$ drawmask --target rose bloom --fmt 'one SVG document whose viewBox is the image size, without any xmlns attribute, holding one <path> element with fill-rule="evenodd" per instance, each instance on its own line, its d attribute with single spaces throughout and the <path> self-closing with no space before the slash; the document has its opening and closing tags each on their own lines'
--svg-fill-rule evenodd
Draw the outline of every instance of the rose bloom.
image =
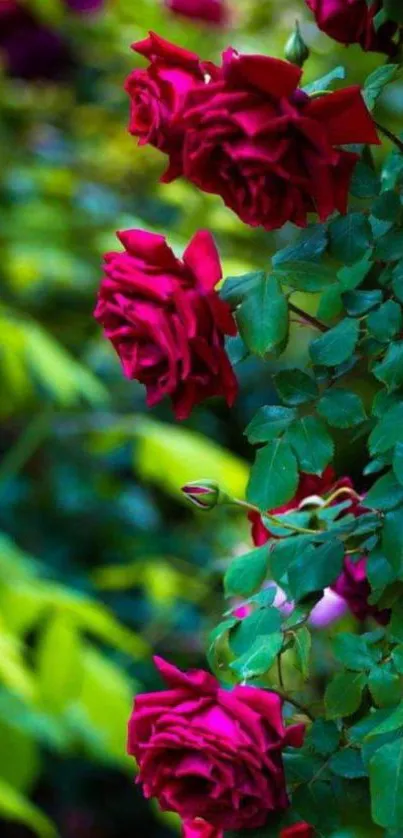
<svg viewBox="0 0 403 838">
<path fill-rule="evenodd" d="M 65 0 L 65 5 L 72 11 L 81 14 L 97 11 L 104 5 L 105 0 Z"/>
<path fill-rule="evenodd" d="M 228 19 L 228 10 L 224 0 L 165 0 L 165 6 L 174 13 L 193 20 L 220 26 L 224 25 Z"/>
<path fill-rule="evenodd" d="M 186 822 L 183 826 L 182 838 L 225 838 L 221 829 L 216 829 L 200 819 Z M 281 830 L 279 838 L 313 838 L 314 834 L 314 828 L 305 822 L 300 822 Z M 244 834 L 247 836 L 247 832 Z"/>
<path fill-rule="evenodd" d="M 362 621 L 371 616 L 383 625 L 390 621 L 390 612 L 386 610 L 379 610 L 376 606 L 369 603 L 371 590 L 366 573 L 366 558 L 362 557 L 355 561 L 345 555 L 343 571 L 331 588 L 336 594 L 344 600 L 353 614 Z M 326 496 L 343 487 L 352 488 L 352 481 L 347 477 L 336 480 L 333 468 L 327 467 L 321 476 L 312 475 L 301 473 L 296 495 L 287 505 L 269 511 L 274 515 L 284 514 L 288 511 L 296 510 L 304 499 L 311 496 Z M 312 624 L 321 628 L 344 613 L 339 601 L 332 602 L 326 594 L 312 611 Z M 267 542 L 273 536 L 264 524 L 260 514 L 252 511 L 248 516 L 252 524 L 252 537 L 255 545 L 260 546 Z M 358 516 L 366 511 L 355 498 L 346 512 Z M 339 498 L 336 503 L 343 499 Z"/>
<path fill-rule="evenodd" d="M 124 373 L 130 379 L 136 379 L 146 386 L 148 407 L 153 407 L 166 396 L 171 397 L 176 419 L 186 419 L 194 405 L 212 396 L 223 396 L 229 405 L 233 404 L 237 391 L 237 382 L 224 347 L 224 335 L 236 335 L 236 326 L 228 305 L 220 299 L 214 288 L 222 276 L 218 253 L 211 234 L 205 231 L 197 232 L 184 252 L 182 260 L 175 256 L 163 236 L 140 230 L 131 230 L 117 234 L 124 247 L 124 251 L 107 253 L 105 257 L 104 272 L 94 316 L 104 328 L 104 334 L 112 343 L 121 361 Z"/>
<path fill-rule="evenodd" d="M 333 39 L 347 45 L 355 43 L 359 43 L 364 50 L 382 52 L 392 55 L 397 52 L 397 46 L 393 41 L 393 37 L 397 30 L 397 24 L 390 22 L 383 24 L 377 31 L 374 24 L 374 17 L 382 7 L 382 0 L 373 0 L 372 4 L 364 0 L 304 0 L 314 14 L 316 22 L 319 28 Z"/>
<path fill-rule="evenodd" d="M 184 115 L 185 137 L 183 156 L 184 175 L 202 191 L 219 195 L 241 220 L 252 226 L 261 226 L 268 230 L 280 228 L 285 222 L 290 221 L 301 227 L 306 226 L 309 213 L 316 213 L 323 222 L 336 210 L 346 212 L 350 180 L 358 157 L 354 153 L 340 149 L 341 145 L 352 143 L 380 144 L 374 123 L 363 101 L 359 87 L 351 87 L 312 99 L 298 87 L 302 71 L 293 64 L 273 58 L 257 55 L 241 55 L 231 48 L 224 53 L 221 74 L 206 84 L 196 86 L 187 95 Z"/>
<path fill-rule="evenodd" d="M 304 724 L 285 727 L 282 717 L 282 700 L 277 694 L 248 686 L 237 686 L 230 691 L 223 689 L 212 675 L 199 670 L 184 673 L 157 657 L 156 664 L 168 687 L 165 691 L 137 696 L 129 723 L 128 752 L 136 758 L 139 768 L 139 780 L 147 798 L 156 797 L 163 811 L 176 811 L 185 823 L 196 821 L 196 829 L 203 830 L 198 818 L 217 830 L 231 830 L 255 828 L 264 824 L 269 815 L 285 810 L 289 804 L 286 788 L 282 756 L 283 749 L 288 746 L 301 747 L 304 736 Z M 207 833 L 210 838 L 217 838 L 217 832 Z"/>
<path fill-rule="evenodd" d="M 145 69 L 136 69 L 127 78 L 125 88 L 130 98 L 130 110 L 129 133 L 139 138 L 139 145 L 149 144 L 170 155 L 170 166 L 166 179 L 169 180 L 182 174 L 182 151 L 184 131 L 182 112 L 184 102 L 187 95 L 196 85 L 205 83 L 205 79 L 216 73 L 217 69 L 208 62 L 202 62 L 197 55 L 168 42 L 151 32 L 148 38 L 132 45 L 133 50 L 149 60 L 149 66 Z"/>
<path fill-rule="evenodd" d="M 27 7 L 12 0 L 1 0 L 0 5 L 0 56 L 5 65 L 6 72 L 9 76 L 30 81 L 40 81 L 44 80 L 57 81 L 61 80 L 68 76 L 73 67 L 72 55 L 69 47 L 60 34 L 55 30 L 44 24 L 31 13 Z"/>
</svg>

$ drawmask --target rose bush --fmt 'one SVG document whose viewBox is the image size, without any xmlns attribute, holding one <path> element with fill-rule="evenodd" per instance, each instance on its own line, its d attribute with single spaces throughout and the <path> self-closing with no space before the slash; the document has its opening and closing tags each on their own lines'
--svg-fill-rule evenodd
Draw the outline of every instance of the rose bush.
<svg viewBox="0 0 403 838">
<path fill-rule="evenodd" d="M 222 395 L 231 406 L 237 393 L 237 382 L 224 347 L 224 336 L 236 334 L 236 327 L 229 308 L 218 296 L 214 289 L 221 277 L 221 268 L 218 254 L 212 237 L 209 233 L 201 231 L 195 235 L 186 250 L 182 261 L 175 256 L 163 237 L 140 230 L 133 230 L 118 233 L 125 250 L 106 254 L 104 268 L 105 274 L 101 284 L 94 316 L 104 328 L 105 335 L 112 343 L 120 358 L 126 377 L 140 381 L 147 388 L 147 404 L 152 407 L 167 395 L 171 398 L 177 420 L 186 418 L 195 404 L 211 396 Z"/>
<path fill-rule="evenodd" d="M 215 678 L 203 671 L 182 672 L 161 659 L 156 659 L 156 664 L 168 688 L 166 692 L 138 695 L 129 723 L 128 750 L 137 760 L 139 767 L 139 780 L 147 797 L 156 796 L 162 809 L 177 811 L 184 821 L 200 818 L 218 829 L 240 829 L 262 826 L 270 814 L 282 812 L 289 804 L 285 783 L 282 754 L 287 746 L 299 747 L 303 744 L 304 724 L 284 727 L 281 698 L 277 694 L 245 686 L 238 686 L 230 692 L 221 688 Z"/>
</svg>

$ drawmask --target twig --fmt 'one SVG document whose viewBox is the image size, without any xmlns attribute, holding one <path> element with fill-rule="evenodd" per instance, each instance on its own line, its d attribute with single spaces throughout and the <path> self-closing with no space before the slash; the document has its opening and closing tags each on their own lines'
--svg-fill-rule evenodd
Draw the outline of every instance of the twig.
<svg viewBox="0 0 403 838">
<path fill-rule="evenodd" d="M 318 330 L 322 332 L 328 332 L 328 327 L 323 323 L 313 316 L 304 311 L 294 304 L 289 302 L 289 310 L 296 314 L 301 318 Z M 402 145 L 402 151 L 403 149 L 403 143 Z"/>
<path fill-rule="evenodd" d="M 379 131 L 393 143 L 399 150 L 403 155 L 403 142 L 394 134 L 390 130 L 379 123 L 375 120 L 375 124 Z"/>
</svg>

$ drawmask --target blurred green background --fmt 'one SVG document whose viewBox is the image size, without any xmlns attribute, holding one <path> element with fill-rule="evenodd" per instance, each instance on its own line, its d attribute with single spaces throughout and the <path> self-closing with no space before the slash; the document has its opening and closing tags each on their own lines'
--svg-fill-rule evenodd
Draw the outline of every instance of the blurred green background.
<svg viewBox="0 0 403 838">
<path fill-rule="evenodd" d="M 45 82 L 35 80 L 36 55 L 31 49 L 31 79 L 10 77 L 6 40 L 0 31 L 0 380 L 0 833 L 6 838 L 63 836 L 67 838 L 160 838 L 175 834 L 176 822 L 157 813 L 133 786 L 133 763 L 125 755 L 126 724 L 135 690 L 158 688 L 150 656 L 155 651 L 183 666 L 205 665 L 203 640 L 223 609 L 219 572 L 230 555 L 249 546 L 247 522 L 225 511 L 210 516 L 194 513 L 181 499 L 179 488 L 189 479 L 213 477 L 234 494 L 242 495 L 252 454 L 241 432 L 257 408 L 272 398 L 271 365 L 249 360 L 238 366 L 242 394 L 231 414 L 220 402 L 200 406 L 185 425 L 175 425 L 167 405 L 147 413 L 141 386 L 123 379 L 118 362 L 92 318 L 102 252 L 115 247 L 115 230 L 140 226 L 166 235 L 179 253 L 196 229 L 207 226 L 215 232 L 227 276 L 267 265 L 272 251 L 291 242 L 296 234 L 291 225 L 274 235 L 245 228 L 215 197 L 202 195 L 181 180 L 166 187 L 158 183 L 166 161 L 154 149 L 139 149 L 127 132 L 128 102 L 122 86 L 126 75 L 141 62 L 128 47 L 150 29 L 213 60 L 226 45 L 280 56 L 297 17 L 312 51 L 305 76 L 309 82 L 340 62 L 347 67 L 348 81 L 362 80 L 383 58 L 363 55 L 358 48 L 337 48 L 315 28 L 302 0 L 232 0 L 233 29 L 219 32 L 172 17 L 159 0 L 106 0 L 96 14 L 74 14 L 62 0 L 24 0 L 38 26 L 47 26 L 69 54 L 68 66 Z M 403 120 L 402 87 L 394 84 L 383 98 L 383 117 L 389 125 Z M 282 364 L 303 360 L 307 337 L 297 328 Z M 317 678 L 324 677 L 328 664 L 322 655 Z M 343 835 L 370 835 L 367 830 Z"/>
</svg>

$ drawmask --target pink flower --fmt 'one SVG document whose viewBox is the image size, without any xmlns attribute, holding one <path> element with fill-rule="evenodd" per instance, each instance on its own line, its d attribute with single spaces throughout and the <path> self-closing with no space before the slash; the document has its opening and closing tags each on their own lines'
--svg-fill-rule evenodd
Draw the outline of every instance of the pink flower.
<svg viewBox="0 0 403 838">
<path fill-rule="evenodd" d="M 221 829 L 217 829 L 199 818 L 191 821 L 186 821 L 183 825 L 182 838 L 223 838 L 223 833 Z"/>
<path fill-rule="evenodd" d="M 282 718 L 282 700 L 277 694 L 248 686 L 237 686 L 231 691 L 223 690 L 212 675 L 199 670 L 184 673 L 157 657 L 156 664 L 168 687 L 165 691 L 137 696 L 129 723 L 128 752 L 136 758 L 139 768 L 139 778 L 146 797 L 156 797 L 163 811 L 170 810 L 177 812 L 185 823 L 199 818 L 217 830 L 248 829 L 263 825 L 270 814 L 284 810 L 289 804 L 286 788 L 282 757 L 282 751 L 287 746 L 301 747 L 304 735 L 304 725 L 296 725 L 286 728 Z"/>
<path fill-rule="evenodd" d="M 220 299 L 214 288 L 221 277 L 221 268 L 218 253 L 211 234 L 201 230 L 193 237 L 181 260 L 176 257 L 162 236 L 140 230 L 131 230 L 117 234 L 124 247 L 124 251 L 107 253 L 105 257 L 104 272 L 94 316 L 103 327 L 105 335 L 112 343 L 120 358 L 125 375 L 144 384 L 147 391 L 147 403 L 151 408 L 167 396 L 171 397 L 176 419 L 185 419 L 196 404 L 211 396 L 223 396 L 229 405 L 233 404 L 237 391 L 237 382 L 224 348 L 224 336 L 236 334 L 236 327 L 229 306 Z"/>
<path fill-rule="evenodd" d="M 362 557 L 354 562 L 347 555 L 344 560 L 344 568 L 342 573 L 332 587 L 334 591 L 346 601 L 350 610 L 359 620 L 363 621 L 368 617 L 373 617 L 379 624 L 386 625 L 390 620 L 390 611 L 386 609 L 381 610 L 375 605 L 369 604 L 369 599 L 371 592 L 371 588 L 368 581 L 366 571 L 366 558 Z"/>
<path fill-rule="evenodd" d="M 313 838 L 315 831 L 312 826 L 305 822 L 300 822 L 280 831 L 280 838 Z"/>
<path fill-rule="evenodd" d="M 308 214 L 315 212 L 323 222 L 335 211 L 346 213 L 350 181 L 358 156 L 339 147 L 351 143 L 380 144 L 374 123 L 363 101 L 359 87 L 351 87 L 312 99 L 298 87 L 302 71 L 291 63 L 260 55 L 242 55 L 230 48 L 224 52 L 221 74 L 207 84 L 195 86 L 187 96 L 184 115 L 185 135 L 183 154 L 184 175 L 202 191 L 215 194 L 247 224 L 271 230 L 280 228 L 287 220 L 301 227 L 306 226 Z M 169 171 L 167 178 L 175 176 Z"/>
<path fill-rule="evenodd" d="M 182 114 L 182 109 L 186 96 L 196 85 L 205 83 L 206 74 L 212 75 L 216 70 L 212 64 L 202 62 L 197 55 L 168 42 L 151 32 L 148 38 L 132 45 L 133 50 L 148 59 L 150 63 L 147 69 L 136 69 L 128 77 L 125 88 L 130 97 L 130 113 L 129 130 L 131 134 L 139 138 L 139 145 L 148 143 L 170 155 L 170 178 L 179 176 L 182 172 L 182 152 L 184 128 Z"/>
<path fill-rule="evenodd" d="M 324 628 L 343 617 L 348 608 L 346 599 L 339 595 L 333 589 L 327 588 L 323 591 L 323 596 L 310 612 L 309 623 L 315 628 L 320 629 Z"/>
<path fill-rule="evenodd" d="M 214 25 L 224 26 L 228 19 L 228 10 L 224 0 L 165 0 L 165 5 L 174 13 L 193 20 L 203 22 Z"/>
<path fill-rule="evenodd" d="M 364 50 L 382 52 L 392 55 L 398 50 L 392 39 L 397 30 L 397 24 L 389 22 L 376 29 L 373 20 L 382 7 L 382 0 L 375 0 L 371 3 L 366 0 L 305 0 L 309 8 L 313 11 L 318 27 L 332 38 L 344 44 L 359 43 Z"/>
</svg>

